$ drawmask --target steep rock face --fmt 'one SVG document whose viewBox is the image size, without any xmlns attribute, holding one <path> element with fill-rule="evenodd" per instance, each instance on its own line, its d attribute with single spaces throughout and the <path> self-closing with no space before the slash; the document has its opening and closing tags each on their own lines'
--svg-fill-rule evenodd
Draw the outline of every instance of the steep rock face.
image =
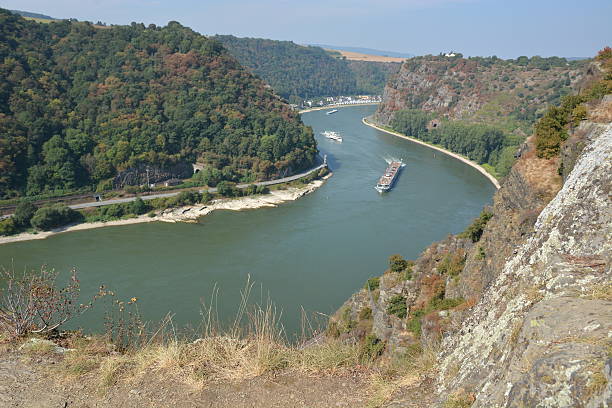
<svg viewBox="0 0 612 408">
<path fill-rule="evenodd" d="M 459 279 L 449 280 L 446 290 L 447 297 L 460 297 L 477 301 L 483 292 L 498 275 L 507 258 L 517 251 L 518 247 L 527 240 L 532 233 L 537 216 L 561 186 L 561 178 L 556 175 L 557 161 L 544 160 L 536 157 L 532 141 L 528 140 L 523 153 L 494 197 L 493 214 L 474 250 L 468 253 L 465 265 Z"/>
<path fill-rule="evenodd" d="M 523 66 L 511 61 L 502 61 L 498 59 L 467 59 L 455 57 L 451 58 L 440 56 L 424 56 L 410 59 L 403 64 L 399 72 L 388 83 L 384 90 L 383 101 L 374 117 L 376 121 L 385 125 L 389 125 L 394 113 L 402 109 L 421 109 L 433 112 L 452 119 L 468 119 L 479 123 L 502 118 L 515 111 L 520 120 L 532 120 L 534 113 L 542 109 L 560 95 L 563 88 L 567 91 L 579 88 L 587 74 L 588 67 L 584 64 L 559 64 L 553 67 Z"/>
<path fill-rule="evenodd" d="M 609 335 L 612 331 L 612 299 L 610 291 L 610 252 L 612 245 L 612 215 L 610 211 L 610 188 L 612 180 L 612 125 L 608 124 L 602 132 L 601 126 L 592 126 L 585 138 L 585 147 L 561 190 L 539 215 L 531 235 L 506 262 L 458 331 L 444 338 L 441 356 L 438 394 L 442 404 L 449 395 L 465 392 L 474 394 L 476 399 L 472 407 L 548 407 L 601 406 L 612 397 L 610 372 Z"/>
</svg>

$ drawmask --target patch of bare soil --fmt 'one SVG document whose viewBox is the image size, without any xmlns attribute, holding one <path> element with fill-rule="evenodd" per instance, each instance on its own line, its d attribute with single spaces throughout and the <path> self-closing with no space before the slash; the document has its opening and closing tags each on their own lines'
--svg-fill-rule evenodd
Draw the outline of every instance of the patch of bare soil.
<svg viewBox="0 0 612 408">
<path fill-rule="evenodd" d="M 126 381 L 103 389 L 91 378 L 86 375 L 76 378 L 66 378 L 53 373 L 54 366 L 60 363 L 62 356 L 28 356 L 18 352 L 10 352 L 0 355 L 0 407 L 38 407 L 42 408 L 79 407 L 193 407 L 238 408 L 307 407 L 311 408 L 326 407 L 366 407 L 368 400 L 368 376 L 360 372 L 318 376 L 310 376 L 303 373 L 287 372 L 259 377 L 234 383 L 213 384 L 205 387 L 191 386 L 175 379 L 153 374 L 140 378 L 134 382 Z"/>
</svg>

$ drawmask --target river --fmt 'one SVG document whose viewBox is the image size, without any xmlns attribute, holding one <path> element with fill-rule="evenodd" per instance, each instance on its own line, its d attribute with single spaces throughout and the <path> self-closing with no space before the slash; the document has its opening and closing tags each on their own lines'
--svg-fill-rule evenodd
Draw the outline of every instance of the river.
<svg viewBox="0 0 612 408">
<path fill-rule="evenodd" d="M 56 235 L 44 240 L 13 243 L 0 246 L 0 264 L 9 267 L 12 261 L 17 269 L 38 268 L 45 264 L 64 273 L 74 267 L 78 269 L 84 295 L 92 295 L 102 283 L 114 290 L 122 300 L 137 297 L 141 313 L 147 320 L 159 320 L 168 312 L 173 312 L 175 325 L 197 327 L 200 321 L 201 301 L 208 301 L 215 285 L 219 291 L 217 311 L 222 319 L 228 319 L 235 311 L 248 274 L 255 283 L 252 299 L 270 298 L 282 314 L 282 320 L 288 333 L 298 332 L 302 307 L 309 312 L 332 313 L 370 277 L 380 275 L 386 268 L 389 255 L 398 253 L 412 260 L 432 242 L 463 230 L 490 200 L 496 188 L 474 169 L 439 152 L 384 133 L 363 125 L 360 118 L 374 113 L 376 106 L 344 107 L 331 116 L 320 110 L 303 114 L 303 121 L 314 128 L 322 155 L 326 153 L 334 176 L 322 187 L 310 195 L 279 207 L 235 212 L 227 211 L 215 212 L 193 224 L 147 223 L 79 231 Z M 388 158 L 402 158 L 407 163 L 391 193 L 380 195 L 372 188 L 386 167 Z M 76 323 L 88 330 L 101 330 L 103 326 L 103 308 L 99 306 L 83 315 Z M 345 139 L 341 144 L 328 140 L 318 134 L 324 130 L 339 131 Z"/>
</svg>

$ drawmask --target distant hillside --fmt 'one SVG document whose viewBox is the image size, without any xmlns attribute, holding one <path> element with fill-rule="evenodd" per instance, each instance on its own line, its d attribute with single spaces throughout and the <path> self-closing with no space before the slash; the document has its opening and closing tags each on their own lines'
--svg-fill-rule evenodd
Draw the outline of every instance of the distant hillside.
<svg viewBox="0 0 612 408">
<path fill-rule="evenodd" d="M 41 14 L 26 11 L 14 10 L 9 10 L 12 12 L 16 14 L 18 14 L 24 17 L 36 18 L 38 19 L 53 20 L 57 20 L 56 18 Z"/>
<path fill-rule="evenodd" d="M 387 51 L 368 48 L 358 47 L 352 47 L 332 45 L 318 44 L 310 44 L 316 46 L 327 49 L 346 51 L 364 54 L 393 57 L 402 58 L 410 58 L 415 56 L 414 54 L 406 53 L 391 51 Z"/>
<path fill-rule="evenodd" d="M 463 58 L 460 54 L 454 57 L 436 56 L 415 57 L 406 61 L 398 74 L 394 76 L 384 89 L 383 101 L 374 117 L 378 123 L 391 126 L 398 131 L 444 146 L 488 166 L 489 170 L 498 176 L 505 176 L 512 165 L 517 148 L 532 131 L 533 124 L 544 112 L 549 105 L 558 104 L 562 97 L 581 87 L 590 61 L 568 61 L 563 58 L 520 57 L 515 60 L 503 60 L 496 57 L 479 57 Z"/>
<path fill-rule="evenodd" d="M 355 63 L 334 57 L 320 47 L 298 45 L 293 42 L 251 38 L 239 38 L 227 35 L 213 37 L 221 42 L 243 65 L 268 82 L 279 95 L 295 103 L 305 99 L 324 96 L 332 96 L 358 94 L 380 94 L 388 78 L 399 69 L 399 64 L 367 63 Z"/>
<path fill-rule="evenodd" d="M 298 114 L 267 89 L 264 83 L 249 73 L 218 43 L 174 22 L 165 27 L 137 24 L 98 29 L 89 23 L 62 21 L 39 25 L 0 8 L 0 167 L 0 198 L 74 191 L 76 189 L 105 189 L 129 179 L 128 184 L 139 184 L 145 171 L 147 176 L 192 175 L 192 162 L 203 162 L 205 182 L 212 186 L 221 180 L 251 181 L 293 172 L 310 166 L 315 161 L 316 145 L 311 129 L 303 125 Z"/>
</svg>

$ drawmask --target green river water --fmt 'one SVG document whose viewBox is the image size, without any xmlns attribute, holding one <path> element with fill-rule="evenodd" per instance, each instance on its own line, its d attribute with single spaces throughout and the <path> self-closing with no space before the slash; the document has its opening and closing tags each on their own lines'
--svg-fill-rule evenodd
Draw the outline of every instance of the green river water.
<svg viewBox="0 0 612 408">
<path fill-rule="evenodd" d="M 331 116 L 319 111 L 303 114 L 303 121 L 314 128 L 322 155 L 326 153 L 334 175 L 323 187 L 306 197 L 277 207 L 238 212 L 220 211 L 203 218 L 196 224 L 170 224 L 158 222 L 96 229 L 60 234 L 47 239 L 0 245 L 0 264 L 6 266 L 14 262 L 15 268 L 39 268 L 43 263 L 65 273 L 74 266 L 79 270 L 83 295 L 92 295 L 103 282 L 123 299 L 138 297 L 140 310 L 147 320 L 159 320 L 168 312 L 174 313 L 174 324 L 199 326 L 201 301 L 209 299 L 215 285 L 219 291 L 217 310 L 222 320 L 233 316 L 248 274 L 256 284 L 253 299 L 270 298 L 282 314 L 282 320 L 289 334 L 300 328 L 301 307 L 310 312 L 332 313 L 370 277 L 379 275 L 386 269 L 388 256 L 396 252 L 412 260 L 432 242 L 463 230 L 490 200 L 496 188 L 473 168 L 443 154 L 370 128 L 361 123 L 361 118 L 374 113 L 376 106 L 344 107 Z M 386 166 L 387 158 L 402 158 L 407 163 L 391 193 L 380 195 L 373 188 Z M 101 330 L 103 310 L 97 307 L 83 315 L 76 323 L 88 330 Z M 318 134 L 326 129 L 342 133 L 344 140 L 341 144 L 327 140 Z"/>
</svg>

